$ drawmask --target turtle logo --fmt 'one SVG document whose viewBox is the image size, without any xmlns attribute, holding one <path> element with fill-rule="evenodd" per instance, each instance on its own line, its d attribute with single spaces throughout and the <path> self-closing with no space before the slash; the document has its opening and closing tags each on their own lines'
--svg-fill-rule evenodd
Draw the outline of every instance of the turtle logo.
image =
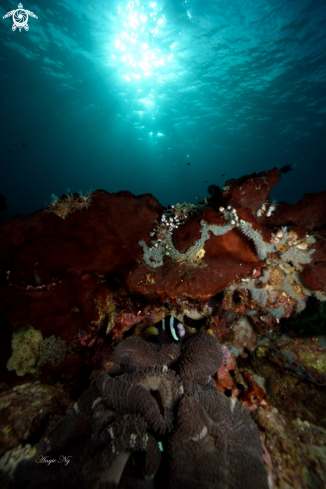
<svg viewBox="0 0 326 489">
<path fill-rule="evenodd" d="M 12 30 L 14 31 L 18 28 L 20 33 L 22 28 L 23 28 L 27 31 L 29 30 L 28 21 L 28 16 L 38 19 L 38 17 L 32 12 L 28 10 L 23 9 L 23 6 L 20 2 L 17 9 L 9 12 L 3 16 L 3 19 L 10 17 L 12 14 L 13 20 Z"/>
</svg>

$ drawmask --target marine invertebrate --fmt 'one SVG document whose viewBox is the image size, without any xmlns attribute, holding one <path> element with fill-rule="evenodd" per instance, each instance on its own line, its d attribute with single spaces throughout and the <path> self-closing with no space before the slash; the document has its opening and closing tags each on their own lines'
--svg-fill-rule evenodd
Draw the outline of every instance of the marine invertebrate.
<svg viewBox="0 0 326 489">
<path fill-rule="evenodd" d="M 228 485 L 229 489 L 238 487 L 256 489 L 267 489 L 267 484 L 266 471 L 261 461 L 263 451 L 260 438 L 259 430 L 252 419 L 248 410 L 239 402 L 234 399 L 230 399 L 223 395 L 215 389 L 210 389 L 205 396 L 205 401 L 201 401 L 204 405 L 207 412 L 211 419 L 221 427 L 227 447 L 228 457 L 227 469 L 228 471 Z"/>
<path fill-rule="evenodd" d="M 132 337 L 124 340 L 119 344 L 117 346 L 114 351 L 114 358 L 117 363 L 123 367 L 125 372 L 130 373 L 135 372 L 137 369 L 149 367 L 156 365 L 166 365 L 169 367 L 175 363 L 180 354 L 180 349 L 179 345 L 174 343 L 163 345 L 159 345 L 147 342 L 139 337 Z"/>
<path fill-rule="evenodd" d="M 98 414 L 95 421 L 90 444 L 85 452 L 85 464 L 82 470 L 82 477 L 87 480 L 87 487 L 91 488 L 96 487 L 100 480 L 105 480 L 106 483 L 115 486 L 119 483 L 129 458 L 134 453 L 141 453 L 144 455 L 140 470 L 143 479 L 150 481 L 153 479 L 160 466 L 161 456 L 157 441 L 152 435 L 148 433 L 146 422 L 141 416 L 127 414 L 117 418 L 108 426 L 106 418 L 102 419 Z M 137 474 L 133 474 L 134 483 L 137 479 Z M 96 465 L 96 471 L 91 470 Z"/>
<path fill-rule="evenodd" d="M 168 487 L 172 489 L 182 488 L 193 489 L 200 487 L 202 488 L 217 487 L 228 487 L 227 484 L 228 475 L 226 470 L 227 462 L 227 451 L 223 437 L 222 429 L 216 423 L 212 422 L 204 408 L 193 396 L 183 398 L 179 406 L 176 430 L 169 442 L 169 480 Z M 198 472 L 198 466 L 202 467 Z M 216 446 L 219 447 L 217 451 Z"/>
<path fill-rule="evenodd" d="M 240 356 L 244 358 L 247 357 L 247 353 L 245 353 L 244 348 L 250 351 L 254 351 L 257 346 L 257 340 L 255 332 L 254 332 L 252 324 L 247 316 L 243 316 L 240 320 L 236 321 L 232 324 L 232 329 L 234 333 L 234 338 L 232 344 L 236 347 L 239 352 Z"/>
<path fill-rule="evenodd" d="M 268 280 L 270 285 L 274 287 L 275 290 L 281 290 L 285 276 L 285 275 L 284 271 L 279 267 L 274 267 L 271 267 L 270 272 L 269 280 Z"/>
<path fill-rule="evenodd" d="M 315 297 L 320 301 L 325 302 L 326 300 L 326 295 L 323 291 L 319 291 L 317 290 L 312 292 Z"/>
<path fill-rule="evenodd" d="M 261 406 L 269 406 L 269 402 L 266 394 L 263 388 L 258 383 L 250 372 L 246 371 L 243 371 L 242 374 L 243 379 L 247 385 L 247 390 L 242 392 L 241 399 L 242 403 L 251 411 L 257 410 L 256 409 Z M 261 378 L 260 380 L 265 380 Z"/>
<path fill-rule="evenodd" d="M 0 417 L 1 421 L 0 440 L 0 457 L 6 452 L 21 444 L 32 443 L 32 439 L 39 437 L 44 432 L 48 418 L 55 416 L 59 412 L 65 412 L 71 402 L 70 398 L 60 384 L 53 386 L 42 384 L 38 381 L 35 382 L 27 383 L 6 390 L 0 394 Z"/>
<path fill-rule="evenodd" d="M 239 220 L 236 209 L 229 205 L 226 210 L 223 208 L 223 211 L 221 211 L 224 215 L 224 219 L 230 224 L 234 226 L 239 224 Z"/>
<path fill-rule="evenodd" d="M 247 237 L 253 241 L 255 246 L 257 255 L 259 259 L 265 259 L 268 253 L 275 251 L 274 245 L 266 243 L 263 239 L 260 233 L 254 229 L 250 223 L 240 219 L 240 229 Z"/>
<path fill-rule="evenodd" d="M 182 344 L 180 359 L 179 360 L 179 370 L 182 381 L 187 381 L 207 376 L 211 376 L 215 373 L 222 363 L 223 357 L 223 353 L 219 342 L 215 337 L 204 331 L 201 331 L 191 336 Z M 202 361 L 204 357 L 206 361 Z"/>
<path fill-rule="evenodd" d="M 27 324 L 15 332 L 13 334 L 11 345 L 13 352 L 7 363 L 7 370 L 15 370 L 18 376 L 22 376 L 28 373 L 36 374 L 39 366 L 40 345 L 43 340 L 43 337 L 41 331 L 35 330 L 33 326 Z"/>
<path fill-rule="evenodd" d="M 307 246 L 299 248 L 300 243 L 297 245 L 293 245 L 281 255 L 281 258 L 284 263 L 292 263 L 296 270 L 302 271 L 303 267 L 301 266 L 310 262 L 312 253 L 316 250 L 311 250 L 307 251 Z"/>
<path fill-rule="evenodd" d="M 205 243 L 210 237 L 209 231 L 213 233 L 216 236 L 220 236 L 231 230 L 233 226 L 232 224 L 227 224 L 224 226 L 220 226 L 213 224 L 208 224 L 201 220 L 201 238 L 199 239 L 184 253 L 179 252 L 174 246 L 171 232 L 166 232 L 164 235 L 164 239 L 152 240 L 150 246 L 147 246 L 144 241 L 140 241 L 138 244 L 143 248 L 144 252 L 143 258 L 146 264 L 155 268 L 163 265 L 163 259 L 164 255 L 168 255 L 173 259 L 180 262 L 189 260 L 197 262 L 204 256 L 203 252 Z"/>
<path fill-rule="evenodd" d="M 66 219 L 68 215 L 76 211 L 84 208 L 88 208 L 91 202 L 92 189 L 84 194 L 81 190 L 78 194 L 76 193 L 71 193 L 69 189 L 67 189 L 66 193 L 59 197 L 53 194 L 51 196 L 51 202 L 45 208 L 45 212 L 52 212 L 63 219 Z"/>
<path fill-rule="evenodd" d="M 226 311 L 222 317 L 226 322 L 227 323 L 232 323 L 234 320 L 236 316 L 236 314 L 232 308 L 227 310 Z"/>
<path fill-rule="evenodd" d="M 24 447 L 21 443 L 19 446 L 7 451 L 0 459 L 0 483 L 1 487 L 5 488 L 10 487 L 10 480 L 12 479 L 14 471 L 19 462 L 26 458 L 32 458 L 36 453 L 36 448 L 27 443 Z"/>
<path fill-rule="evenodd" d="M 227 345 L 222 345 L 223 357 L 223 362 L 214 376 L 215 384 L 216 388 L 222 393 L 228 393 L 232 397 L 238 398 L 240 390 L 237 386 L 237 376 L 239 379 L 239 374 L 236 370 L 236 364 L 234 358 L 229 349 Z"/>
<path fill-rule="evenodd" d="M 265 307 L 268 298 L 268 294 L 266 289 L 263 287 L 258 287 L 254 286 L 253 281 L 248 282 L 248 289 L 249 289 L 252 296 L 252 297 L 259 306 L 264 307 Z"/>
<path fill-rule="evenodd" d="M 99 404 L 95 403 L 93 410 L 91 435 L 89 442 L 86 447 L 81 443 L 66 451 L 64 456 L 60 456 L 61 446 L 54 444 L 54 448 L 46 459 L 61 462 L 61 465 L 30 462 L 25 460 L 19 464 L 16 470 L 14 479 L 16 487 L 23 488 L 32 481 L 33 487 L 38 485 L 52 489 L 59 486 L 65 488 L 93 489 L 97 487 L 117 487 L 120 481 L 126 480 L 130 488 L 143 481 L 150 483 L 159 468 L 161 457 L 157 442 L 153 436 L 147 432 L 147 427 L 142 417 L 137 415 L 126 415 L 117 417 Z M 127 463 L 133 455 L 143 454 L 143 458 L 137 460 L 137 470 L 133 469 L 136 465 Z M 126 465 L 128 468 L 127 473 L 123 474 Z M 42 455 L 38 460 L 43 460 Z"/>
<path fill-rule="evenodd" d="M 266 214 L 266 217 L 271 217 L 271 216 L 275 210 L 277 206 L 276 202 L 274 200 L 273 202 L 269 207 Z"/>
<path fill-rule="evenodd" d="M 185 488 L 189 489 L 201 487 L 207 489 L 214 487 L 262 489 L 268 489 L 266 470 L 261 461 L 263 451 L 259 433 L 257 427 L 251 418 L 248 410 L 234 398 L 229 399 L 215 388 L 213 381 L 209 381 L 205 384 L 197 385 L 196 393 L 191 391 L 181 402 L 178 413 L 178 421 L 176 430 L 170 441 L 169 450 L 170 459 L 169 470 L 169 488 Z"/>
<path fill-rule="evenodd" d="M 175 404 L 181 397 L 183 391 L 182 386 L 178 378 L 173 371 L 164 366 L 153 366 L 138 371 L 132 374 L 113 379 L 107 374 L 101 373 L 97 380 L 97 386 L 107 405 L 116 411 L 123 413 L 133 413 L 143 415 L 147 423 L 157 432 L 162 434 L 172 429 L 173 425 L 173 408 Z"/>
<path fill-rule="evenodd" d="M 199 305 L 190 304 L 188 300 L 188 305 L 182 305 L 182 312 L 179 316 L 183 317 L 183 315 L 184 315 L 194 320 L 198 320 L 211 316 L 213 309 L 213 305 L 212 301 L 208 301 L 203 303 Z"/>
<path fill-rule="evenodd" d="M 283 306 L 279 306 L 275 307 L 267 307 L 266 309 L 274 318 L 279 319 L 285 316 L 285 310 Z"/>
<path fill-rule="evenodd" d="M 90 489 L 103 486 L 140 487 L 149 479 L 150 487 L 165 487 L 169 489 L 200 487 L 204 489 L 219 487 L 238 488 L 249 489 L 254 488 L 267 489 L 267 475 L 261 460 L 262 450 L 258 429 L 250 417 L 250 413 L 237 401 L 229 399 L 218 391 L 211 376 L 221 364 L 223 355 L 219 342 L 207 332 L 199 332 L 186 339 L 182 345 L 180 358 L 174 367 L 181 375 L 165 365 L 158 365 L 142 368 L 136 366 L 143 361 L 140 349 L 148 350 L 144 342 L 125 340 L 121 342 L 116 357 L 124 368 L 135 369 L 134 373 L 122 374 L 115 377 L 102 373 L 82 395 L 78 401 L 60 422 L 52 441 L 51 457 L 59 456 L 72 457 L 75 463 L 64 467 L 53 466 L 49 467 L 39 466 L 33 461 L 22 461 L 15 471 L 14 487 L 21 488 L 42 481 L 43 486 L 52 489 L 56 487 Z M 164 471 L 158 472 L 162 456 L 164 460 Z M 125 358 L 135 352 L 136 360 Z M 126 348 L 127 354 L 123 354 L 123 342 L 127 342 Z M 160 455 L 159 444 L 163 445 L 163 451 Z M 178 420 L 175 424 L 175 412 Z"/>
<path fill-rule="evenodd" d="M 235 227 L 239 228 L 242 233 L 254 242 L 256 248 L 256 252 L 259 259 L 265 259 L 268 253 L 275 251 L 274 243 L 266 243 L 258 230 L 254 229 L 251 223 L 239 218 L 236 209 L 229 205 L 227 209 L 221 208 L 226 225 L 224 226 L 213 224 L 208 224 L 202 219 L 200 228 L 201 237 L 184 253 L 180 253 L 174 246 L 172 235 L 173 228 L 178 226 L 181 223 L 173 224 L 173 218 L 167 220 L 163 214 L 161 225 L 149 235 L 153 236 L 157 233 L 157 239 L 152 240 L 148 247 L 143 240 L 138 243 L 144 249 L 144 254 L 143 258 L 146 264 L 155 268 L 163 265 L 163 259 L 164 255 L 168 255 L 173 259 L 177 261 L 187 261 L 189 260 L 197 262 L 204 256 L 204 244 L 210 237 L 209 231 L 216 236 L 223 235 Z"/>
<path fill-rule="evenodd" d="M 65 341 L 53 335 L 43 340 L 40 345 L 40 361 L 43 365 L 47 363 L 53 366 L 56 366 L 63 362 L 66 354 L 66 345 Z"/>
<path fill-rule="evenodd" d="M 284 227 L 272 234 L 270 246 L 265 243 L 259 233 L 253 230 L 249 223 L 240 221 L 240 225 L 248 236 L 252 238 L 256 245 L 258 257 L 266 256 L 265 262 L 267 266 L 258 278 L 254 275 L 250 278 L 243 278 L 230 285 L 226 290 L 233 293 L 237 290 L 241 294 L 243 305 L 242 313 L 249 313 L 251 308 L 267 312 L 272 316 L 272 320 L 278 322 L 283 317 L 289 317 L 294 311 L 298 313 L 304 310 L 307 299 L 313 292 L 306 287 L 300 277 L 303 265 L 310 262 L 314 249 L 308 250 L 308 244 L 314 244 L 315 240 L 312 236 L 306 236 L 304 241 L 300 240 L 295 232 Z M 303 242 L 302 248 L 297 246 Z M 267 250 L 269 254 L 266 259 Z M 247 291 L 251 292 L 249 297 Z"/>
<path fill-rule="evenodd" d="M 256 216 L 258 217 L 262 217 L 266 212 L 266 217 L 271 217 L 277 206 L 276 202 L 274 201 L 269 205 L 267 202 L 262 204 L 260 208 L 256 211 Z M 268 204 L 269 206 L 267 209 Z"/>
<path fill-rule="evenodd" d="M 269 358 L 280 366 L 285 370 L 289 371 L 294 376 L 322 386 L 326 386 L 326 351 L 322 344 L 314 338 L 310 339 L 306 338 L 302 339 L 293 339 L 287 337 L 283 338 L 279 338 L 270 344 L 268 351 Z"/>
<path fill-rule="evenodd" d="M 163 265 L 163 261 L 164 251 L 162 247 L 160 246 L 148 247 L 145 242 L 142 239 L 138 244 L 143 248 L 144 252 L 143 258 L 146 264 L 154 268 L 159 267 Z"/>
<path fill-rule="evenodd" d="M 160 222 L 156 221 L 157 226 L 150 234 L 151 238 L 155 236 L 148 247 L 142 239 L 138 244 L 144 249 L 144 254 L 143 258 L 146 264 L 154 268 L 158 267 L 163 265 L 163 259 L 164 255 L 170 255 L 176 259 L 182 260 L 187 260 L 191 259 L 195 263 L 199 261 L 205 255 L 205 250 L 198 246 L 190 251 L 188 255 L 179 253 L 175 250 L 172 238 L 172 232 L 188 219 L 192 215 L 196 214 L 204 209 L 207 203 L 204 200 L 203 203 L 191 204 L 178 204 L 172 205 L 170 209 L 162 214 Z"/>
</svg>

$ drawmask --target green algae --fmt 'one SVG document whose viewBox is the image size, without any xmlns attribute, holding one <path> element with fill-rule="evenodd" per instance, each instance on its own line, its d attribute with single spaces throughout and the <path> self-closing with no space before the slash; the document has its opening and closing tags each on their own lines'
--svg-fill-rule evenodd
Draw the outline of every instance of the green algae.
<svg viewBox="0 0 326 489">
<path fill-rule="evenodd" d="M 302 352 L 299 353 L 299 357 L 306 363 L 308 367 L 311 367 L 315 369 L 319 373 L 325 373 L 326 371 L 326 351 L 323 353 L 311 351 L 311 352 L 302 353 Z"/>
</svg>

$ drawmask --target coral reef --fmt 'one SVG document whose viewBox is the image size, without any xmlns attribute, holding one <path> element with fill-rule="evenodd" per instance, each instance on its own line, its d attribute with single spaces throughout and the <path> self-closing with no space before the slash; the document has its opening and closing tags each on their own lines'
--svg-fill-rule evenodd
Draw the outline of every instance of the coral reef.
<svg viewBox="0 0 326 489">
<path fill-rule="evenodd" d="M 247 355 L 244 350 L 245 348 L 250 351 L 254 351 L 257 346 L 257 339 L 252 326 L 248 317 L 244 315 L 240 320 L 233 323 L 231 327 L 233 331 L 234 335 L 233 343 L 232 343 L 242 357 L 245 358 Z"/>
<path fill-rule="evenodd" d="M 326 386 L 326 350 L 318 340 L 319 339 L 309 340 L 309 341 L 301 339 L 294 340 L 290 338 L 281 338 L 272 344 L 269 349 L 269 359 L 277 363 L 297 377 L 308 380 L 322 386 Z"/>
<path fill-rule="evenodd" d="M 280 320 L 301 312 L 310 294 L 321 300 L 326 298 L 323 270 L 326 250 L 320 235 L 313 230 L 308 237 L 305 227 L 298 222 L 296 226 L 281 227 L 291 221 L 290 216 L 275 227 L 274 220 L 282 213 L 282 206 L 278 205 L 271 215 L 268 193 L 280 178 L 278 169 L 230 181 L 220 195 L 220 205 L 215 205 L 215 198 L 208 197 L 196 205 L 177 204 L 166 211 L 151 194 L 136 197 L 128 192 L 112 194 L 99 190 L 91 193 L 91 203 L 86 212 L 70 212 L 69 222 L 42 210 L 35 214 L 2 223 L 0 229 L 0 272 L 5 280 L 0 284 L 1 294 L 4 299 L 1 316 L 15 330 L 29 322 L 46 337 L 59 335 L 68 345 L 69 353 L 77 350 L 79 329 L 88 336 L 88 345 L 93 344 L 100 329 L 106 324 L 106 333 L 113 338 L 121 337 L 136 324 L 151 326 L 162 319 L 165 314 L 186 315 L 181 306 L 192 308 L 202 313 L 204 303 L 221 292 L 234 299 L 225 310 L 217 305 L 211 325 L 215 334 L 225 337 L 230 324 L 222 318 L 227 310 L 235 311 L 237 320 L 255 310 L 256 314 L 252 316 L 255 332 L 275 328 Z M 117 299 L 131 294 L 135 294 L 143 299 L 129 306 L 116 303 Z M 65 200 L 77 201 L 83 197 L 68 192 Z M 321 233 L 321 216 L 314 229 Z M 68 352 L 65 365 L 71 364 L 72 358 Z M 259 217 L 256 212 L 264 206 L 266 210 Z M 308 200 L 317 213 L 312 195 Z M 162 254 L 152 261 L 151 252 Z M 323 194 L 316 194 L 316 199 L 323 200 Z M 147 263 L 143 261 L 144 249 L 147 254 Z"/>
<path fill-rule="evenodd" d="M 223 393 L 228 393 L 230 397 L 238 397 L 240 392 L 238 387 L 236 385 L 236 363 L 233 356 L 230 352 L 229 348 L 225 345 L 222 345 L 223 358 L 222 365 L 218 369 L 217 373 L 214 375 L 215 385 L 218 390 Z"/>
<path fill-rule="evenodd" d="M 3 459 L 0 464 L 9 479 L 18 460 L 27 457 L 16 468 L 17 487 L 96 487 L 100 485 L 143 488 L 206 487 L 266 487 L 280 489 L 295 487 L 323 487 L 326 478 L 322 437 L 326 426 L 325 409 L 326 342 L 325 329 L 326 275 L 325 192 L 306 196 L 294 205 L 269 201 L 270 190 L 281 180 L 278 168 L 228 181 L 222 190 L 211 184 L 208 197 L 195 204 L 176 204 L 166 209 L 150 194 L 135 196 L 128 192 L 110 194 L 102 190 L 80 195 L 68 192 L 31 216 L 18 217 L 0 224 L 0 378 L 1 407 Z M 55 418 L 66 411 L 70 396 L 76 403 L 53 432 Z M 56 460 L 50 467 L 35 460 L 46 455 Z M 16 385 L 31 380 L 36 374 L 43 384 Z M 252 416 L 261 428 L 262 444 Z M 62 404 L 54 393 L 61 391 Z"/>
<path fill-rule="evenodd" d="M 308 488 L 312 487 L 321 488 L 325 486 L 326 482 L 325 462 L 326 458 L 325 440 L 326 430 L 313 424 L 298 418 L 290 422 L 283 417 L 276 408 L 267 409 L 259 408 L 253 415 L 255 420 L 262 429 L 262 434 L 263 440 L 270 455 L 272 465 L 271 472 L 272 487 L 285 489 L 288 488 Z"/>
<path fill-rule="evenodd" d="M 325 387 L 318 377 L 318 367 L 323 365 L 321 361 L 325 356 L 326 350 L 316 338 L 299 338 L 293 339 L 276 336 L 272 338 L 265 338 L 259 341 L 259 345 L 251 359 L 251 365 L 250 372 L 253 377 L 266 392 L 270 405 L 277 408 L 290 422 L 298 417 L 326 429 L 326 423 L 325 409 L 326 395 Z M 308 353 L 308 360 L 303 356 Z M 247 364 L 244 371 L 249 371 Z M 245 395 L 246 389 L 240 394 Z M 258 379 L 256 373 L 260 373 Z"/>
<path fill-rule="evenodd" d="M 132 338 L 121 342 L 115 359 L 121 358 L 121 368 L 134 369 L 132 373 L 112 377 L 103 372 L 62 420 L 53 437 L 52 449 L 47 455 L 54 459 L 61 453 L 67 458 L 72 457 L 76 462 L 63 468 L 38 465 L 33 461 L 24 460 L 16 467 L 14 484 L 15 488 L 37 486 L 39 480 L 50 489 L 59 483 L 63 487 L 93 488 L 105 484 L 110 487 L 120 483 L 120 487 L 137 487 L 141 481 L 152 480 L 152 487 L 179 488 L 212 487 L 213 482 L 218 487 L 239 488 L 268 488 L 266 470 L 261 459 L 263 452 L 259 432 L 247 409 L 234 399 L 230 400 L 218 391 L 211 376 L 221 364 L 223 355 L 218 340 L 206 332 L 200 332 L 185 340 L 181 347 L 175 370 L 159 364 L 139 369 L 149 345 L 143 340 Z M 166 351 L 156 361 L 160 363 L 168 356 Z M 136 465 L 129 462 L 136 459 L 142 453 L 141 461 Z M 167 473 L 160 471 L 161 466 L 167 466 Z M 161 455 L 159 449 L 160 443 L 164 447 Z M 136 361 L 131 357 L 136 350 Z M 126 341 L 126 353 L 122 350 Z M 172 435 L 167 437 L 174 427 Z"/>
<path fill-rule="evenodd" d="M 0 440 L 0 456 L 22 443 L 25 444 L 30 440 L 37 441 L 36 436 L 40 437 L 46 430 L 46 425 L 50 417 L 65 412 L 71 402 L 61 385 L 55 386 L 45 385 L 38 382 L 34 382 L 25 384 L 6 390 L 0 394 L 0 417 L 1 421 Z"/>
</svg>

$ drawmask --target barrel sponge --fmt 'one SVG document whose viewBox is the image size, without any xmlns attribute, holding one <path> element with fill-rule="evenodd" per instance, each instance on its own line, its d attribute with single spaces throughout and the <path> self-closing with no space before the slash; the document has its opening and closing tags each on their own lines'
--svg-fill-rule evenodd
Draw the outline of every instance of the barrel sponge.
<svg viewBox="0 0 326 489">
<path fill-rule="evenodd" d="M 18 376 L 23 376 L 27 373 L 36 374 L 39 366 L 40 345 L 43 340 L 43 337 L 41 331 L 35 330 L 33 326 L 27 324 L 15 332 L 13 334 L 11 345 L 13 352 L 7 363 L 7 370 L 15 370 Z"/>
</svg>

